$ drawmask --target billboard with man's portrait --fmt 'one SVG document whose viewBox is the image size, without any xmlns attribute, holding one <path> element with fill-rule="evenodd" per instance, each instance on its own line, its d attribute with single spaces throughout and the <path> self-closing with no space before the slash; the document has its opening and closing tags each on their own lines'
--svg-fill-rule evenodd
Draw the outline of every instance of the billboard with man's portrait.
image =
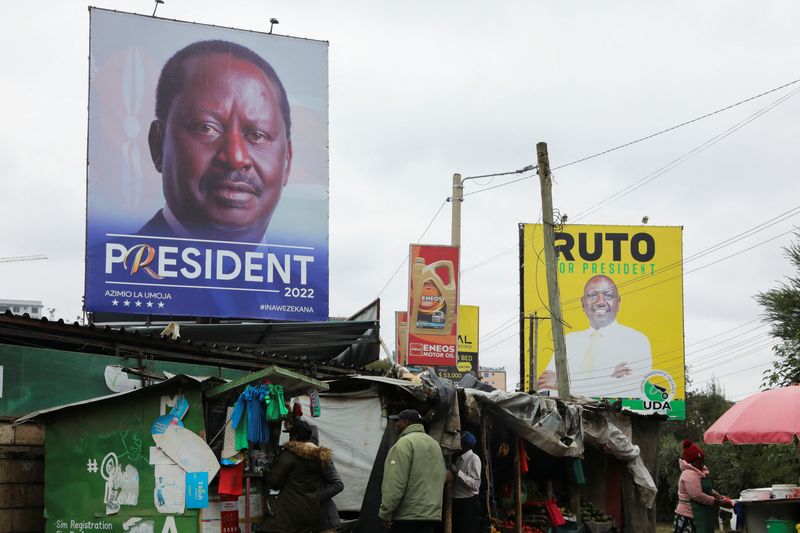
<svg viewBox="0 0 800 533">
<path fill-rule="evenodd" d="M 323 320 L 328 318 L 328 43 L 168 20 L 91 8 L 85 306 L 88 311 L 157 315 L 290 320 Z"/>
<path fill-rule="evenodd" d="M 597 398 L 621 399 L 624 408 L 638 412 L 666 414 L 671 419 L 685 419 L 685 383 L 684 366 L 682 227 L 564 225 L 556 227 L 555 238 L 558 280 L 571 394 Z M 557 379 L 546 276 L 542 226 L 538 224 L 521 224 L 520 229 L 522 300 L 521 344 L 523 365 L 521 376 L 525 389 L 557 391 Z"/>
</svg>

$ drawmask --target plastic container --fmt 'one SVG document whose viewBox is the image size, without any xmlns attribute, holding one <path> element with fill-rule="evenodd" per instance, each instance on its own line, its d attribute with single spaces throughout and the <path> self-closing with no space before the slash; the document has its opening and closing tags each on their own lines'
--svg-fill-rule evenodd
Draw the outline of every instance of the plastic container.
<svg viewBox="0 0 800 533">
<path fill-rule="evenodd" d="M 772 496 L 772 488 L 756 488 L 754 489 L 747 489 L 741 492 L 740 499 L 747 501 L 754 501 L 769 500 Z"/>
<path fill-rule="evenodd" d="M 778 499 L 786 499 L 789 495 L 797 486 L 796 484 L 772 484 L 772 490 L 773 498 Z"/>
<path fill-rule="evenodd" d="M 767 533 L 797 533 L 796 524 L 794 521 L 780 520 L 771 519 L 766 521 L 767 529 Z"/>
<path fill-rule="evenodd" d="M 452 261 L 442 259 L 426 266 L 424 258 L 419 257 L 414 260 L 412 267 L 412 298 L 411 315 L 408 322 L 410 332 L 414 334 L 429 334 L 438 335 L 449 334 L 456 318 L 457 298 L 457 290 L 455 269 Z M 438 272 L 440 269 L 446 271 L 448 279 L 447 285 Z"/>
</svg>

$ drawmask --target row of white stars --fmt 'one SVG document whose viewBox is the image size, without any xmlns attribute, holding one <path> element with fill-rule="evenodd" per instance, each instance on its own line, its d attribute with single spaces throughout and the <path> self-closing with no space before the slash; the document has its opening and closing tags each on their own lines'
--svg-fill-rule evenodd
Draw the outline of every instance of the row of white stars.
<svg viewBox="0 0 800 533">
<path fill-rule="evenodd" d="M 132 302 L 126 299 L 122 303 L 124 307 L 130 307 L 131 303 L 134 303 L 135 307 L 142 307 L 144 302 L 139 300 Z M 155 305 L 152 301 L 146 301 L 146 307 L 151 308 Z M 119 300 L 115 299 L 111 301 L 112 306 L 118 306 Z M 164 308 L 165 304 L 162 302 L 158 302 L 157 307 L 160 308 Z"/>
</svg>

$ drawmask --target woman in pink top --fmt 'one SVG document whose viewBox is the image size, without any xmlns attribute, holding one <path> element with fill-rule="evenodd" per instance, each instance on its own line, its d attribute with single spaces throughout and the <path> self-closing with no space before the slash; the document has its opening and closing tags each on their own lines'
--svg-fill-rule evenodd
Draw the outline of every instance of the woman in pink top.
<svg viewBox="0 0 800 533">
<path fill-rule="evenodd" d="M 728 507 L 732 505 L 731 500 L 713 490 L 709 476 L 709 471 L 704 462 L 704 453 L 698 446 L 687 439 L 683 441 L 683 452 L 679 462 L 681 473 L 678 483 L 678 503 L 673 524 L 673 533 L 714 533 L 717 517 L 717 510 L 716 506 L 720 505 Z"/>
</svg>

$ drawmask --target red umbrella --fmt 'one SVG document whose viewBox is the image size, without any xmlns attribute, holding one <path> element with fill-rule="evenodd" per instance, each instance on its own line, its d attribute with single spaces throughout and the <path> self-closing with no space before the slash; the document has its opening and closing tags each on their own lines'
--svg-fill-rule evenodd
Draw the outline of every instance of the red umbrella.
<svg viewBox="0 0 800 533">
<path fill-rule="evenodd" d="M 704 441 L 709 444 L 721 444 L 727 441 L 737 444 L 792 444 L 795 436 L 800 434 L 800 386 L 794 385 L 788 387 L 778 388 L 756 393 L 737 403 L 722 415 L 704 434 Z"/>
</svg>

